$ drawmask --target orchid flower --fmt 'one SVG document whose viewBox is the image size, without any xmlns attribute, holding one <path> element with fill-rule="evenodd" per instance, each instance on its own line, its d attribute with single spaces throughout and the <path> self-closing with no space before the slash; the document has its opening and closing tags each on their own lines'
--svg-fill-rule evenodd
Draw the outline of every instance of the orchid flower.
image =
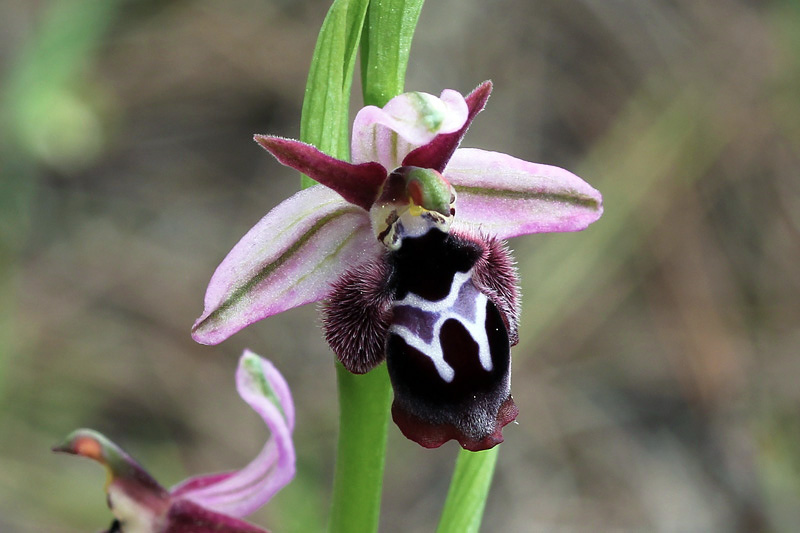
<svg viewBox="0 0 800 533">
<path fill-rule="evenodd" d="M 353 127 L 350 162 L 336 159 L 301 141 L 257 134 L 254 139 L 283 164 L 303 172 L 321 184 L 295 194 L 274 208 L 241 239 L 215 271 L 207 290 L 204 311 L 192 329 L 195 341 L 214 345 L 258 320 L 306 303 L 325 300 L 322 309 L 326 340 L 342 364 L 353 373 L 366 373 L 385 359 L 395 395 L 391 414 L 404 435 L 426 447 L 436 447 L 453 438 L 470 451 L 490 448 L 503 440 L 502 428 L 519 414 L 510 393 L 510 347 L 518 340 L 519 292 L 515 264 L 502 239 L 533 233 L 583 230 L 603 213 L 601 194 L 574 174 L 556 167 L 527 162 L 502 153 L 458 147 L 471 122 L 484 107 L 493 87 L 486 81 L 466 97 L 447 89 L 439 97 L 414 91 L 393 98 L 382 109 L 371 105 L 358 111 Z"/>
<path fill-rule="evenodd" d="M 246 350 L 240 359 L 236 377 L 237 388 L 241 397 L 260 415 L 271 431 L 270 438 L 256 458 L 242 470 L 193 477 L 168 490 L 162 487 L 138 462 L 100 433 L 87 429 L 79 429 L 53 450 L 91 458 L 106 467 L 108 474 L 106 488 L 108 504 L 116 518 L 106 533 L 265 533 L 263 529 L 241 520 L 262 506 L 293 478 L 295 471 L 295 454 L 291 436 L 294 426 L 294 407 L 288 386 L 283 377 L 271 363 Z"/>
</svg>

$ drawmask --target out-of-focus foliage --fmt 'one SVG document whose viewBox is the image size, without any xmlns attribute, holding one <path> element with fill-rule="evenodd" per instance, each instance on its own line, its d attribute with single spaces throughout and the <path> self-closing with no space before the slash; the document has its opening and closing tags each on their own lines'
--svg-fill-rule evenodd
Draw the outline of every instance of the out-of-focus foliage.
<svg viewBox="0 0 800 533">
<path fill-rule="evenodd" d="M 514 395 L 521 412 L 518 425 L 507 430 L 483 524 L 496 531 L 793 531 L 800 522 L 800 197 L 800 4 L 787 1 L 534 0 L 439 0 L 425 4 L 412 51 L 406 88 L 437 93 L 446 86 L 465 92 L 487 77 L 495 81 L 495 93 L 464 143 L 573 169 L 605 194 L 605 217 L 584 233 L 533 237 L 514 242 L 523 280 L 524 302 L 521 342 L 514 355 Z M 195 472 L 243 466 L 264 441 L 263 427 L 239 404 L 232 382 L 237 356 L 246 345 L 273 360 L 286 376 L 297 402 L 298 478 L 253 520 L 280 532 L 318 531 L 326 519 L 336 432 L 334 360 L 318 334 L 314 308 L 300 309 L 269 319 L 213 349 L 193 344 L 188 334 L 213 269 L 241 235 L 270 208 L 297 188 L 299 179 L 250 142 L 253 132 L 297 137 L 308 63 L 328 3 L 319 0 L 138 2 L 99 0 L 0 3 L 0 490 L 0 532 L 92 532 L 110 519 L 103 500 L 101 472 L 86 464 L 50 454 L 48 448 L 77 426 L 94 426 L 131 450 L 167 485 Z M 457 446 L 423 451 L 391 427 L 382 530 L 422 532 L 435 528 Z"/>
</svg>

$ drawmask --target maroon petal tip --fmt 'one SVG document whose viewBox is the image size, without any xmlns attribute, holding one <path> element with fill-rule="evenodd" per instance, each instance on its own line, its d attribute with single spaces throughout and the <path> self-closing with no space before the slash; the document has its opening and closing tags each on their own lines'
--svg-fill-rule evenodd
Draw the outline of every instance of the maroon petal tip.
<svg viewBox="0 0 800 533">
<path fill-rule="evenodd" d="M 493 89 L 493 84 L 490 80 L 486 80 L 479 85 L 465 97 L 472 117 L 483 109 Z"/>
</svg>

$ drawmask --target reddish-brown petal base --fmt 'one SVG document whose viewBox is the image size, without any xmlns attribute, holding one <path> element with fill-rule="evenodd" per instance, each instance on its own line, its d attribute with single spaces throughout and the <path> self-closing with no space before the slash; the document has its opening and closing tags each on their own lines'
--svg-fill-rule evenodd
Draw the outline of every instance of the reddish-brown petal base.
<svg viewBox="0 0 800 533">
<path fill-rule="evenodd" d="M 233 517 L 212 511 L 187 500 L 178 500 L 173 503 L 168 512 L 164 529 L 164 533 L 268 533 L 266 530 Z"/>
</svg>

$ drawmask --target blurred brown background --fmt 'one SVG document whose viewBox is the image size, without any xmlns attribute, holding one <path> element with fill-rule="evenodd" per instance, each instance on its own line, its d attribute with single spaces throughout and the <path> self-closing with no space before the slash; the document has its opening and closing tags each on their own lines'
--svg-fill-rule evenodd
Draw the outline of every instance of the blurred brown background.
<svg viewBox="0 0 800 533">
<path fill-rule="evenodd" d="M 495 93 L 464 143 L 572 169 L 604 193 L 606 215 L 584 233 L 534 236 L 513 241 L 523 279 L 524 307 L 521 340 L 514 357 L 514 395 L 521 411 L 517 426 L 508 426 L 484 523 L 484 531 L 537 532 L 637 531 L 700 532 L 796 531 L 800 522 L 800 99 L 800 1 L 675 0 L 430 0 L 423 9 L 409 64 L 407 88 L 438 94 L 445 87 L 467 92 L 487 77 L 495 82 Z M 337 423 L 333 358 L 321 338 L 313 305 L 268 319 L 215 348 L 198 346 L 188 336 L 212 271 L 240 236 L 268 210 L 298 188 L 298 175 L 278 165 L 251 140 L 253 132 L 297 137 L 307 68 L 328 2 L 320 0 L 183 0 L 177 1 L 65 0 L 1 3 L 0 29 L 0 532 L 94 532 L 111 522 L 102 493 L 104 474 L 95 464 L 51 454 L 48 449 L 76 426 L 96 427 L 122 444 L 168 486 L 190 474 L 242 466 L 260 449 L 266 430 L 235 394 L 232 371 L 244 346 L 272 359 L 288 378 L 298 407 L 297 447 L 300 461 L 297 479 L 252 520 L 279 532 L 319 531 L 327 515 Z M 391 425 L 381 531 L 433 532 L 458 446 L 429 451 L 412 444 Z"/>
</svg>

